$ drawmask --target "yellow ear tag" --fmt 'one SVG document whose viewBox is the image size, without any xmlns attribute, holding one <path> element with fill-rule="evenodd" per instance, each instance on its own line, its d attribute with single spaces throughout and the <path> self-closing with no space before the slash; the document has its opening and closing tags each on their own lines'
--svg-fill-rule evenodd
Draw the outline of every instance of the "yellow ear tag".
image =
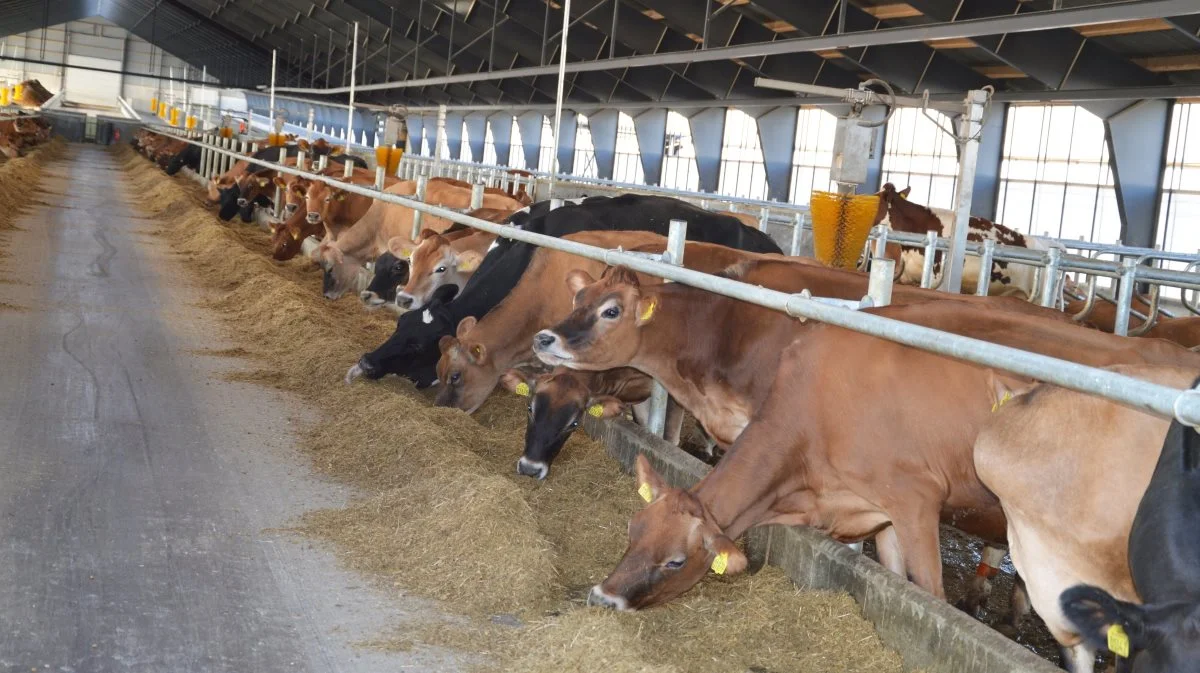
<svg viewBox="0 0 1200 673">
<path fill-rule="evenodd" d="M 602 418 L 604 411 L 604 407 L 600 404 L 594 404 L 587 408 L 587 413 L 592 416 L 596 418 Z"/>
<path fill-rule="evenodd" d="M 648 503 L 653 500 L 653 495 L 651 487 L 648 483 L 644 483 L 639 486 L 638 492 L 639 496 L 641 496 L 644 501 Z"/>
<path fill-rule="evenodd" d="M 651 302 L 646 308 L 641 315 L 639 319 L 643 322 L 646 322 L 650 320 L 655 310 L 656 306 L 656 302 Z"/>
<path fill-rule="evenodd" d="M 1123 627 L 1119 624 L 1112 624 L 1107 631 L 1107 642 L 1109 650 L 1120 657 L 1129 658 L 1130 648 L 1129 639 Z"/>
<path fill-rule="evenodd" d="M 724 574 L 724 573 L 728 566 L 728 552 L 722 552 L 717 555 L 712 562 L 711 569 L 717 574 Z"/>
<path fill-rule="evenodd" d="M 993 404 L 991 410 L 993 414 L 1001 407 L 1013 398 L 1011 391 L 1006 391 L 999 401 Z"/>
<path fill-rule="evenodd" d="M 403 250 L 401 256 L 404 259 L 410 259 L 412 255 L 412 251 L 410 250 Z"/>
<path fill-rule="evenodd" d="M 530 388 L 528 384 L 524 382 L 516 384 L 514 392 L 519 395 L 528 397 L 530 394 Z"/>
</svg>

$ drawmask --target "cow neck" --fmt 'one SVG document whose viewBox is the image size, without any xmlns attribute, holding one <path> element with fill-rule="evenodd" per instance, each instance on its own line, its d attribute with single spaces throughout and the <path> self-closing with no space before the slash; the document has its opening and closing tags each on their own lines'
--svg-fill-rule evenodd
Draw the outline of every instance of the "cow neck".
<svg viewBox="0 0 1200 673">
<path fill-rule="evenodd" d="M 486 345 L 491 359 L 498 371 L 502 371 L 516 362 L 521 354 L 530 351 L 533 337 L 540 327 L 548 320 L 544 314 L 546 306 L 543 302 L 524 300 L 518 295 L 510 294 L 479 321 L 468 336 L 473 341 Z M 529 310 L 529 306 L 535 306 L 535 310 Z"/>
<path fill-rule="evenodd" d="M 789 451 L 777 442 L 763 442 L 755 436 L 760 428 L 751 425 L 711 472 L 692 488 L 692 492 L 726 536 L 736 539 L 750 528 L 768 522 L 772 516 L 771 506 L 778 500 L 794 491 L 782 482 L 786 474 L 789 482 L 803 477 L 804 459 L 802 452 Z M 747 432 L 756 433 L 747 438 Z"/>
</svg>

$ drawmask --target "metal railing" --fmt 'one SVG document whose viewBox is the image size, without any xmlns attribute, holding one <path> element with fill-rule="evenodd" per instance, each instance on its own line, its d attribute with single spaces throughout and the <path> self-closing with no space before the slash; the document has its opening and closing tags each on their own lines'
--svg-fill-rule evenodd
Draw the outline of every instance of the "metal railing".
<svg viewBox="0 0 1200 673">
<path fill-rule="evenodd" d="M 184 133 L 171 129 L 172 133 L 219 156 L 248 162 L 313 181 L 320 181 L 342 190 L 445 219 L 507 238 L 576 255 L 611 265 L 622 265 L 631 269 L 781 312 L 800 319 L 813 319 L 942 355 L 1000 369 L 1078 391 L 1099 396 L 1193 426 L 1200 426 L 1200 390 L 1171 388 L 1120 374 L 1034 353 L 828 304 L 802 294 L 790 294 L 676 266 L 619 250 L 605 249 L 481 220 L 446 208 L 339 181 L 335 178 L 241 156 L 227 149 L 189 138 Z M 1121 265 L 1125 273 L 1132 271 L 1127 265 Z"/>
</svg>

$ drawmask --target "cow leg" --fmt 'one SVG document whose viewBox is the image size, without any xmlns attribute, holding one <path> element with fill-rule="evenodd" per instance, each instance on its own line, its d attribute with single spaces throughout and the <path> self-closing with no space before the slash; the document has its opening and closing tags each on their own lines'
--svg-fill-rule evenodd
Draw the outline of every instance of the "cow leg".
<svg viewBox="0 0 1200 673">
<path fill-rule="evenodd" d="M 1009 623 L 1014 630 L 1018 630 L 1022 622 L 1032 611 L 1031 601 L 1024 580 L 1019 573 L 1014 573 L 1014 578 L 1013 585 L 1010 597 L 1010 608 Z"/>
<path fill-rule="evenodd" d="M 889 570 L 902 577 L 906 577 L 906 573 L 903 553 L 894 526 L 888 526 L 878 532 L 875 537 L 876 550 L 878 555 L 880 564 Z"/>
<path fill-rule="evenodd" d="M 1004 549 L 985 544 L 981 552 L 981 557 L 974 577 L 968 585 L 966 593 L 957 604 L 960 609 L 974 616 L 978 616 L 979 609 L 986 603 L 992 588 L 991 578 L 995 577 L 1006 553 Z"/>
<path fill-rule="evenodd" d="M 938 598 L 945 600 L 938 528 L 940 512 L 935 500 L 921 497 L 913 492 L 914 499 L 897 510 L 898 515 L 891 517 L 903 556 L 906 574 L 909 579 Z"/>
<path fill-rule="evenodd" d="M 1062 647 L 1062 658 L 1065 668 L 1071 673 L 1094 673 L 1095 652 L 1083 642 L 1071 647 Z"/>
</svg>

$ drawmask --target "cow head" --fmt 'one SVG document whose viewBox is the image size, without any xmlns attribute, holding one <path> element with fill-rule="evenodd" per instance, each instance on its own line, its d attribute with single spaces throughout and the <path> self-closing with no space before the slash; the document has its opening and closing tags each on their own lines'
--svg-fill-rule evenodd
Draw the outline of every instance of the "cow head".
<svg viewBox="0 0 1200 673">
<path fill-rule="evenodd" d="M 336 219 L 342 213 L 348 194 L 321 181 L 316 181 L 308 188 L 305 201 L 308 223 L 313 224 L 327 223 Z"/>
<path fill-rule="evenodd" d="M 10 159 L 14 159 L 20 157 L 20 150 L 16 143 L 8 135 L 0 134 L 0 154 Z"/>
<path fill-rule="evenodd" d="M 1102 589 L 1093 586 L 1077 585 L 1064 591 L 1059 600 L 1064 615 L 1078 630 L 1080 636 L 1096 650 L 1110 649 L 1110 643 L 1124 643 L 1132 660 L 1134 673 L 1195 673 L 1200 670 L 1200 603 L 1193 599 L 1145 605 L 1138 605 L 1118 600 Z"/>
<path fill-rule="evenodd" d="M 449 306 L 457 292 L 457 287 L 444 286 L 437 291 L 427 308 L 421 311 L 410 311 L 400 316 L 394 333 L 387 341 L 375 350 L 362 356 L 359 361 L 348 370 L 344 380 L 349 383 L 359 376 L 376 379 L 390 373 L 410 379 L 421 389 L 438 383 L 436 367 L 439 357 L 439 338 L 449 333 L 454 328 L 455 320 Z"/>
<path fill-rule="evenodd" d="M 376 309 L 395 300 L 398 288 L 403 286 L 407 282 L 409 274 L 409 262 L 389 251 L 383 253 L 376 259 L 372 280 L 365 290 L 360 294 L 360 298 L 368 309 Z"/>
<path fill-rule="evenodd" d="M 396 292 L 395 301 L 399 308 L 413 310 L 421 309 L 442 285 L 455 285 L 462 288 L 482 260 L 482 255 L 474 251 L 455 252 L 448 239 L 429 230 L 422 230 L 421 239 L 415 246 L 403 239 L 399 243 L 404 249 L 400 256 L 408 255 L 410 266 L 407 284 Z"/>
<path fill-rule="evenodd" d="M 730 538 L 725 535 L 702 503 L 690 492 L 668 486 L 657 474 L 642 454 L 634 462 L 639 494 L 649 504 L 633 517 L 628 527 L 629 543 L 616 569 L 602 582 L 591 589 L 587 604 L 623 610 L 640 610 L 658 605 L 678 597 L 697 584 L 710 568 L 725 574 L 735 574 L 744 571 L 748 564 L 746 557 Z"/>
<path fill-rule="evenodd" d="M 318 262 L 323 270 L 322 294 L 326 299 L 337 300 L 347 292 L 358 293 L 365 289 L 371 279 L 371 275 L 363 262 L 352 256 L 346 255 L 329 240 L 320 244 L 313 253 L 314 260 Z"/>
<path fill-rule="evenodd" d="M 439 406 L 453 407 L 472 413 L 482 405 L 499 381 L 500 374 L 486 344 L 470 335 L 477 322 L 475 317 L 466 317 L 457 325 L 456 337 L 442 336 L 438 343 L 441 356 L 437 364 L 438 380 L 443 386 L 434 402 Z"/>
<path fill-rule="evenodd" d="M 548 476 L 551 465 L 586 414 L 598 418 L 609 418 L 621 415 L 626 405 L 614 395 L 594 395 L 589 386 L 591 375 L 562 368 L 542 374 L 515 367 L 501 377 L 501 385 L 514 393 L 528 398 L 528 417 L 523 454 L 517 463 L 517 474 L 544 479 Z"/>
<path fill-rule="evenodd" d="M 291 259 L 301 252 L 304 240 L 310 236 L 320 234 L 319 230 L 314 231 L 307 227 L 304 218 L 304 213 L 297 211 L 282 222 L 271 224 L 271 239 L 272 257 L 278 261 L 285 261 Z"/>
<path fill-rule="evenodd" d="M 284 198 L 283 216 L 285 219 L 290 218 L 305 205 L 307 192 L 311 184 L 309 180 L 288 174 L 287 176 L 276 176 L 273 181 L 274 185 L 279 189 Z"/>
<path fill-rule="evenodd" d="M 652 321 L 659 299 L 655 294 L 644 293 L 634 273 L 622 267 L 610 267 L 598 282 L 581 269 L 573 271 L 567 275 L 567 284 L 574 297 L 574 309 L 568 317 L 554 327 L 537 332 L 533 340 L 533 349 L 538 358 L 548 364 L 586 370 L 604 370 L 628 365 L 639 350 L 641 343 L 641 327 Z"/>
<path fill-rule="evenodd" d="M 254 209 L 256 202 L 263 203 L 271 199 L 266 195 L 274 189 L 275 172 L 270 170 L 248 174 L 242 181 L 242 187 L 240 195 L 237 201 L 239 215 L 243 222 L 249 223 L 253 221 Z"/>
</svg>

